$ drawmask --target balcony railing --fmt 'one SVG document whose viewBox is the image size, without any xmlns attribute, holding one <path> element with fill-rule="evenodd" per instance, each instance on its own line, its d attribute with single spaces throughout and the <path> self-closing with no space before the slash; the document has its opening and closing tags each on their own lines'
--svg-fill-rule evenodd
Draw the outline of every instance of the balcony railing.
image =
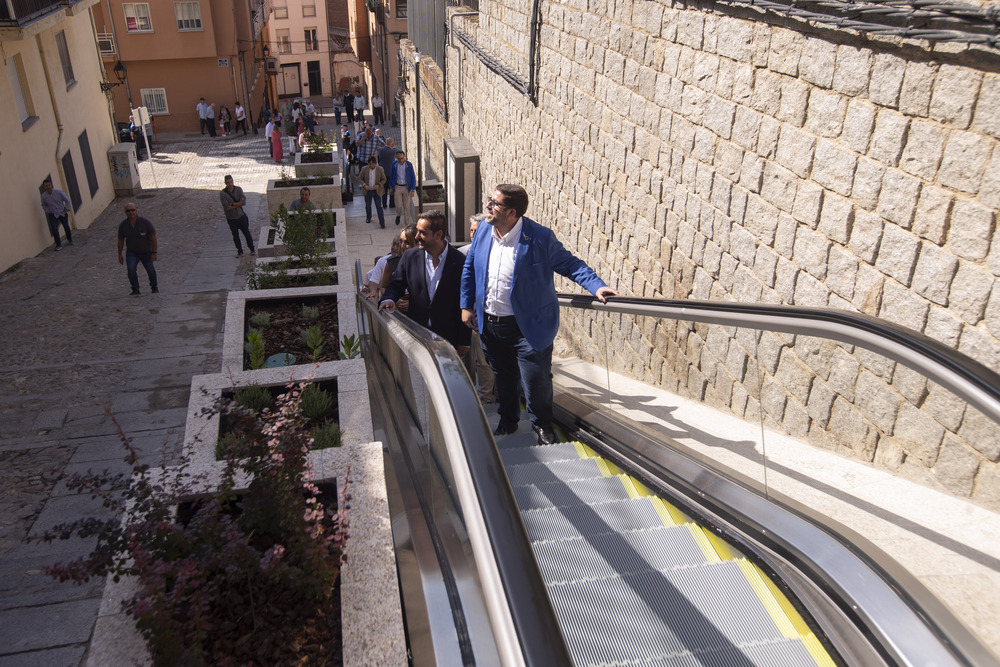
<svg viewBox="0 0 1000 667">
<path fill-rule="evenodd" d="M 252 25 L 253 35 L 255 39 L 260 37 L 270 11 L 270 0 L 261 0 L 256 6 L 253 11 L 252 20 Z"/>
</svg>

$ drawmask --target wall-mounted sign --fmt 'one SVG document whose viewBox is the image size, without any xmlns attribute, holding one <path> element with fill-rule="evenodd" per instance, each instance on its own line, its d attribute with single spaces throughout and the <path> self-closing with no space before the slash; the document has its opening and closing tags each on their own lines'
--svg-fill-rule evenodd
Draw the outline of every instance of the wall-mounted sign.
<svg viewBox="0 0 1000 667">
<path fill-rule="evenodd" d="M 218 61 L 218 66 L 221 67 L 228 67 L 229 65 L 229 59 L 227 58 L 219 58 Z"/>
</svg>

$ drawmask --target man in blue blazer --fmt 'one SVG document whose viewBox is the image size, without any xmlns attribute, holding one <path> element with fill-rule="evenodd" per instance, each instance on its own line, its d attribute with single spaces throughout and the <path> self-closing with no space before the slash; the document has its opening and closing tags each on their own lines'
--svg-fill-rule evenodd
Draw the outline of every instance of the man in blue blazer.
<svg viewBox="0 0 1000 667">
<path fill-rule="evenodd" d="M 380 311 L 394 312 L 396 302 L 409 290 L 409 305 L 406 313 L 411 319 L 452 343 L 461 356 L 469 350 L 471 331 L 463 324 L 459 304 L 459 295 L 464 255 L 445 241 L 446 224 L 444 213 L 438 210 L 422 212 L 416 226 L 417 247 L 404 252 L 379 305 Z"/>
<path fill-rule="evenodd" d="M 603 301 L 617 294 L 584 262 L 567 251 L 550 230 L 523 216 L 528 206 L 528 197 L 524 188 L 516 185 L 498 185 L 487 205 L 487 215 L 473 239 L 462 273 L 460 302 L 463 323 L 480 331 L 486 359 L 494 372 L 500 419 L 494 435 L 515 433 L 520 418 L 519 385 L 523 387 L 529 415 L 540 445 L 555 442 L 551 426 L 553 396 L 551 370 L 552 345 L 559 326 L 559 311 L 554 284 L 554 272 L 570 278 Z"/>
</svg>

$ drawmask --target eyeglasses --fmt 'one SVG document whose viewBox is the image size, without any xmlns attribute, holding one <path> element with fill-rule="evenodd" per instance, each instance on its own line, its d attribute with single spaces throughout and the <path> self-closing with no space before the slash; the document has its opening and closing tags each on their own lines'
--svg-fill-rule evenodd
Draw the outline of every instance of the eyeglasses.
<svg viewBox="0 0 1000 667">
<path fill-rule="evenodd" d="M 509 207 L 501 203 L 494 200 L 494 199 L 490 198 L 486 203 L 486 208 L 498 208 L 502 209 L 505 208 L 509 208 Z"/>
<path fill-rule="evenodd" d="M 125 212 L 128 213 L 132 213 L 137 212 L 137 209 L 133 208 L 129 208 L 131 209 L 125 209 Z"/>
</svg>

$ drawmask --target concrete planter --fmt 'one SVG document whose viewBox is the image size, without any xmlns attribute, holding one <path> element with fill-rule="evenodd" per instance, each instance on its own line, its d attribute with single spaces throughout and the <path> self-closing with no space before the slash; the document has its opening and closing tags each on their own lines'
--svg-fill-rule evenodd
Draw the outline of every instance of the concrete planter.
<svg viewBox="0 0 1000 667">
<path fill-rule="evenodd" d="M 321 296 L 336 296 L 338 305 L 338 338 L 357 334 L 357 319 L 354 313 L 354 302 L 356 287 L 350 283 L 332 286 L 306 287 L 230 292 L 227 303 L 223 344 L 223 372 L 228 373 L 244 372 L 244 342 L 246 337 L 245 324 L 247 304 L 271 301 L 286 301 L 291 299 Z M 316 365 L 311 362 L 299 365 L 306 368 L 312 368 Z M 290 366 L 284 368 L 295 368 L 300 366 Z"/>
<path fill-rule="evenodd" d="M 279 181 L 275 179 L 268 180 L 266 191 L 269 215 L 276 213 L 282 204 L 287 207 L 295 200 L 299 198 L 299 194 L 302 187 L 309 187 L 311 194 L 311 200 L 319 207 L 323 209 L 339 209 L 343 207 L 341 189 L 341 177 L 337 175 L 332 175 L 332 184 L 319 185 L 306 182 L 280 186 L 276 185 Z"/>
<path fill-rule="evenodd" d="M 280 238 L 282 222 L 279 221 L 277 230 L 270 226 L 261 227 L 257 245 L 258 257 L 278 257 L 286 255 L 285 247 Z M 334 235 L 322 240 L 328 244 L 331 253 L 337 253 L 337 247 L 335 241 L 338 237 L 343 240 L 341 247 L 341 261 L 343 266 L 347 266 L 346 245 L 346 216 L 343 208 L 336 209 L 323 209 L 319 212 L 332 212 L 334 219 Z"/>
<path fill-rule="evenodd" d="M 306 152 L 295 154 L 294 171 L 296 177 L 321 176 L 339 175 L 342 162 L 342 157 L 339 151 L 335 150 L 324 154 L 330 159 L 319 162 L 309 162 L 303 163 L 302 159 L 314 153 Z"/>
</svg>

